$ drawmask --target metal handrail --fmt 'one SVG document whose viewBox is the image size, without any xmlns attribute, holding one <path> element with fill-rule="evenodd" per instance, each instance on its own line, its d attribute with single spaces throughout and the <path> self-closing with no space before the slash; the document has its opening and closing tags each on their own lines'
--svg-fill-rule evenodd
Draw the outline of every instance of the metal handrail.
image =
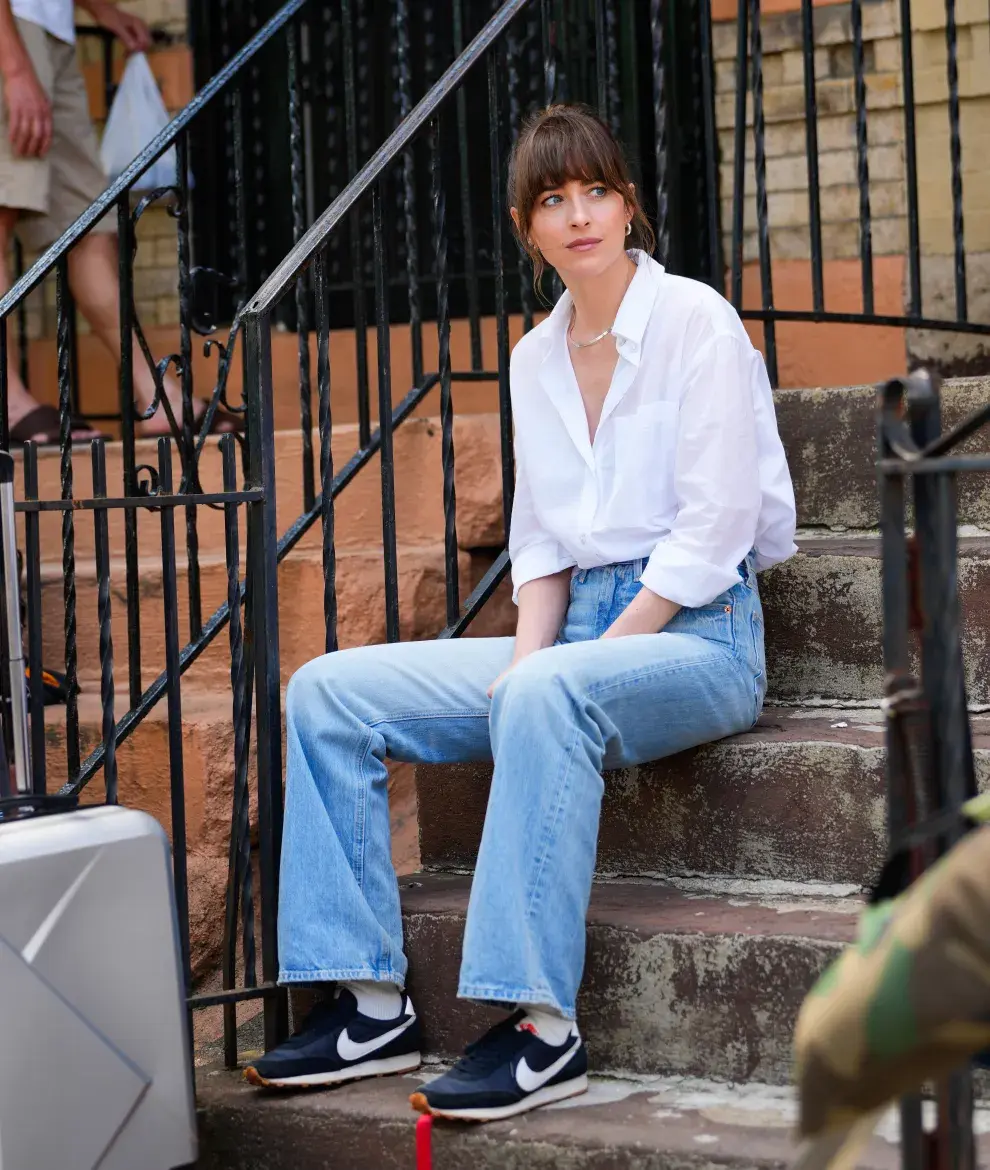
<svg viewBox="0 0 990 1170">
<path fill-rule="evenodd" d="M 518 14 L 536 0 L 507 0 L 498 11 L 410 112 L 278 265 L 241 313 L 243 319 L 256 319 L 268 312 L 290 290 L 298 276 L 326 243 L 332 231 L 370 189 L 450 96 L 458 90 L 464 77 L 502 35 Z"/>
<path fill-rule="evenodd" d="M 0 321 L 11 314 L 21 300 L 34 290 L 87 232 L 115 206 L 121 197 L 127 193 L 137 179 L 169 149 L 206 105 L 223 92 L 244 66 L 284 28 L 310 0 L 287 0 L 280 10 L 262 27 L 162 130 L 122 173 L 55 243 L 50 246 L 0 300 Z"/>
</svg>

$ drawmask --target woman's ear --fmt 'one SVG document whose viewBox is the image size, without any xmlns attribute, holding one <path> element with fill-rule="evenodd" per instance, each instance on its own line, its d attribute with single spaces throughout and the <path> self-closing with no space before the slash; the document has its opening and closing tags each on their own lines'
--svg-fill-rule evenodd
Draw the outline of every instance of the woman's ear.
<svg viewBox="0 0 990 1170">
<path fill-rule="evenodd" d="M 517 231 L 521 232 L 519 210 L 515 207 L 510 207 L 510 214 Z"/>
</svg>

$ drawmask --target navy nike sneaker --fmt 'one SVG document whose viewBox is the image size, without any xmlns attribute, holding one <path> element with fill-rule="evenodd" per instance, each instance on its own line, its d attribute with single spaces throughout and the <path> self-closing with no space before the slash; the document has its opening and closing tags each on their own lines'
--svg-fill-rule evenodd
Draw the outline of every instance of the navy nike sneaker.
<svg viewBox="0 0 990 1170">
<path fill-rule="evenodd" d="M 403 993 L 399 1015 L 391 1020 L 373 1019 L 359 1013 L 355 996 L 348 990 L 339 987 L 333 999 L 316 1004 L 304 1021 L 299 1032 L 245 1069 L 244 1077 L 252 1085 L 281 1088 L 307 1088 L 336 1085 L 347 1081 L 412 1071 L 420 1066 L 420 1024 L 408 996 Z"/>
<path fill-rule="evenodd" d="M 555 1046 L 543 1040 L 523 1010 L 519 1010 L 468 1047 L 463 1058 L 448 1072 L 409 1097 L 411 1104 L 420 1112 L 447 1118 L 481 1122 L 499 1120 L 585 1092 L 587 1088 L 587 1054 L 575 1024 L 563 1045 Z"/>
</svg>

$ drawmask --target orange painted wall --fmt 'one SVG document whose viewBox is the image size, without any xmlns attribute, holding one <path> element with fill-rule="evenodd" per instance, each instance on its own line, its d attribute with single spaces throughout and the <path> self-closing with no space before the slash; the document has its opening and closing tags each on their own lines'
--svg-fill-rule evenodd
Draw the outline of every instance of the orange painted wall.
<svg viewBox="0 0 990 1170">
<path fill-rule="evenodd" d="M 774 14 L 799 11 L 801 6 L 801 0 L 762 0 L 761 7 L 761 12 L 764 16 Z M 738 0 L 712 0 L 712 20 L 717 21 L 725 21 L 735 19 L 738 12 Z M 848 0 L 813 0 L 814 6 L 819 7 L 828 5 L 848 2 Z"/>
<path fill-rule="evenodd" d="M 868 384 L 907 372 L 906 330 L 900 328 L 860 325 L 780 322 L 775 326 L 780 387 L 793 388 Z M 826 261 L 823 268 L 825 310 L 835 312 L 858 312 L 862 310 L 861 266 L 858 260 Z M 812 310 L 811 262 L 804 260 L 777 260 L 772 263 L 773 301 L 778 309 Z M 874 257 L 874 311 L 879 314 L 901 315 L 904 311 L 903 292 L 906 260 L 904 256 Z M 755 262 L 745 265 L 743 276 L 743 308 L 758 308 L 762 305 L 759 266 Z M 762 321 L 745 321 L 751 340 L 765 353 L 764 329 Z"/>
</svg>

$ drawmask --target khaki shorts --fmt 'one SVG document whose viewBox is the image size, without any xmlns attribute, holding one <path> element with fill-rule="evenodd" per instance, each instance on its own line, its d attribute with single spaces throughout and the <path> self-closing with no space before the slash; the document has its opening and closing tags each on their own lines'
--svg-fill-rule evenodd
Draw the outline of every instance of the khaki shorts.
<svg viewBox="0 0 990 1170">
<path fill-rule="evenodd" d="M 105 189 L 108 183 L 100 161 L 97 136 L 90 118 L 86 88 L 77 60 L 75 47 L 57 39 L 36 24 L 18 18 L 16 24 L 39 81 L 52 102 L 53 128 L 52 144 L 44 158 L 23 158 L 15 155 L 9 139 L 6 111 L 0 92 L 0 207 L 20 209 L 23 213 L 18 224 L 18 233 L 27 248 L 38 251 L 55 241 Z M 107 215 L 93 230 L 116 231 L 115 216 Z"/>
</svg>

